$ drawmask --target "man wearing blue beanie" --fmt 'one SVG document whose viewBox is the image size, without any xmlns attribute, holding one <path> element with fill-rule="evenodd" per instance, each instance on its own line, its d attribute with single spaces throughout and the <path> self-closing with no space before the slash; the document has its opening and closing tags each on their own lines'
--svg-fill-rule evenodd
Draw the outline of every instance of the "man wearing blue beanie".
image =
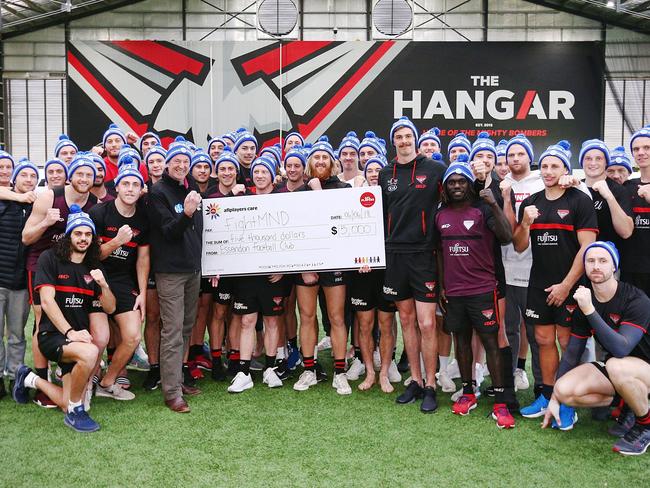
<svg viewBox="0 0 650 488">
<path fill-rule="evenodd" d="M 396 398 L 397 404 L 408 404 L 423 398 L 420 408 L 423 413 L 431 413 L 437 409 L 436 386 L 437 341 L 435 319 L 438 283 L 437 267 L 434 255 L 434 213 L 440 197 L 439 189 L 445 166 L 417 153 L 418 134 L 414 124 L 404 116 L 393 123 L 390 133 L 391 144 L 396 147 L 397 157 L 380 171 L 379 184 L 382 189 L 384 208 L 386 259 L 386 269 L 384 285 L 384 295 L 387 300 L 395 302 L 399 313 L 412 379 L 405 392 Z M 424 360 L 426 383 L 420 365 L 420 352 Z"/>
<path fill-rule="evenodd" d="M 650 296 L 650 254 L 648 250 L 650 246 L 650 126 L 646 126 L 633 134 L 630 143 L 631 152 L 635 162 L 639 169 L 639 177 L 630 179 L 624 183 L 632 202 L 634 231 L 626 243 L 626 251 L 622 254 L 621 279 L 641 289 Z"/>
<path fill-rule="evenodd" d="M 623 186 L 633 172 L 632 163 L 623 146 L 618 146 L 610 151 L 610 164 L 606 170 L 607 177 Z"/>
<path fill-rule="evenodd" d="M 565 140 L 551 146 L 540 157 L 540 171 L 545 188 L 525 199 L 519 209 L 518 224 L 513 235 L 514 250 L 521 253 L 531 246 L 532 252 L 532 263 L 526 305 L 526 320 L 532 325 L 539 349 L 540 362 L 543 384 L 539 395 L 532 404 L 521 409 L 521 414 L 528 418 L 536 418 L 544 415 L 553 390 L 559 359 L 556 340 L 565 349 L 569 340 L 572 315 L 576 308 L 573 292 L 584 271 L 582 257 L 587 246 L 595 241 L 598 232 L 596 215 L 591 198 L 575 187 L 564 188 L 559 185 L 560 178 L 569 172 L 570 146 Z"/>
<path fill-rule="evenodd" d="M 583 257 L 588 286 L 580 286 L 573 295 L 579 307 L 574 314 L 571 329 L 571 337 L 558 371 L 558 377 L 542 427 L 552 426 L 564 430 L 571 429 L 575 415 L 574 407 L 607 407 L 620 397 L 624 403 L 616 422 L 609 430 L 610 434 L 619 438 L 613 447 L 613 451 L 625 455 L 641 455 L 650 447 L 650 416 L 648 410 L 648 397 L 650 381 L 650 337 L 647 332 L 650 327 L 650 299 L 639 289 L 614 277 L 619 265 L 619 253 L 613 242 L 597 241 L 587 247 Z M 579 363 L 587 341 L 593 335 L 606 353 L 607 362 Z"/>
</svg>

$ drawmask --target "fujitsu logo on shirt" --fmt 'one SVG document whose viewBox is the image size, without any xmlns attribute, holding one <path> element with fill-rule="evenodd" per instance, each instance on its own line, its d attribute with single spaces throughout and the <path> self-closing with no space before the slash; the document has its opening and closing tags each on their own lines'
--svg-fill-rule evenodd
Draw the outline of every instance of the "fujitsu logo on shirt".
<svg viewBox="0 0 650 488">
<path fill-rule="evenodd" d="M 537 236 L 537 242 L 541 244 L 548 245 L 552 245 L 557 243 L 558 241 L 558 236 L 554 234 L 548 233 L 550 232 L 545 232 L 545 233 Z"/>
<path fill-rule="evenodd" d="M 129 252 L 128 252 L 121 247 L 112 252 L 113 256 L 120 258 L 126 258 L 129 256 Z"/>
<path fill-rule="evenodd" d="M 650 227 L 650 218 L 644 218 L 639 215 L 637 215 L 635 219 L 635 227 L 638 228 L 646 228 Z"/>
<path fill-rule="evenodd" d="M 461 245 L 460 243 L 456 243 L 452 246 L 449 246 L 449 252 L 451 256 L 467 256 L 469 253 L 469 247 L 467 246 Z"/>
<path fill-rule="evenodd" d="M 70 297 L 66 297 L 65 300 L 65 306 L 76 307 L 74 308 L 79 307 L 83 305 L 83 298 L 75 297 L 77 296 L 73 295 Z"/>
</svg>

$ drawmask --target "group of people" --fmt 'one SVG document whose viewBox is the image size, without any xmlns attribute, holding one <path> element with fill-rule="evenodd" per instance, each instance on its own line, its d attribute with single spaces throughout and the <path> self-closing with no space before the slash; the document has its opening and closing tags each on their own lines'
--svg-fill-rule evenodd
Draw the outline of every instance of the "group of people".
<svg viewBox="0 0 650 488">
<path fill-rule="evenodd" d="M 401 406 L 419 401 L 423 414 L 438 410 L 437 389 L 452 394 L 454 415 L 469 415 L 482 395 L 494 397 L 492 416 L 498 428 L 514 428 L 516 412 L 527 418 L 543 417 L 543 425 L 569 431 L 577 420 L 575 407 L 592 407 L 595 415 L 614 415 L 615 452 L 641 455 L 650 445 L 648 398 L 650 380 L 650 125 L 635 132 L 629 144 L 632 159 L 622 146 L 610 150 L 601 139 L 585 140 L 576 161 L 584 171 L 584 180 L 572 175 L 572 155 L 567 141 L 551 145 L 536 159 L 532 142 L 523 135 L 496 142 L 484 131 L 473 142 L 459 132 L 443 151 L 438 129 L 420 131 L 406 116 L 393 123 L 388 139 L 396 154 L 389 162 L 386 142 L 370 131 L 361 139 L 349 131 L 335 150 L 325 135 L 309 145 L 297 131 L 287 134 L 281 143 L 261 148 L 254 134 L 244 128 L 209 140 L 206 151 L 179 136 L 165 148 L 154 132 L 137 136 L 111 124 L 99 145 L 84 153 L 63 134 L 39 184 L 39 167 L 0 151 L 0 256 L 0 310 L 8 335 L 0 344 L 0 364 L 9 379 L 12 397 L 26 404 L 33 389 L 38 406 L 62 409 L 66 426 L 87 433 L 100 428 L 88 413 L 93 395 L 121 400 L 134 399 L 126 369 L 144 336 L 149 368 L 143 387 L 151 391 L 161 385 L 165 403 L 173 412 L 190 412 L 186 398 L 201 393 L 196 382 L 208 370 L 213 381 L 231 380 L 226 391 L 237 394 L 254 387 L 252 370 L 262 370 L 262 383 L 273 389 L 284 385 L 299 365 L 303 368 L 292 389 L 304 392 L 328 377 L 318 360 L 318 352 L 330 348 L 333 359 L 332 386 L 340 396 L 353 393 L 349 381 L 365 376 L 356 388 L 365 391 L 377 385 L 389 394 L 406 370 L 411 373 L 396 401 Z M 380 185 L 384 215 L 386 267 L 329 272 L 205 278 L 201 277 L 202 199 L 303 191 L 316 191 Z M 33 370 L 23 364 L 29 303 L 34 311 Z M 515 392 L 529 387 L 525 364 L 530 347 L 535 402 L 521 407 Z M 398 365 L 396 359 L 397 318 L 402 331 L 404 351 Z M 49 362 L 57 363 L 62 386 L 51 380 Z M 319 343 L 318 308 L 327 334 Z M 489 374 L 492 386 L 480 391 L 482 377 Z M 631 179 L 636 164 L 641 175 Z M 458 392 L 453 377 L 461 377 Z"/>
</svg>

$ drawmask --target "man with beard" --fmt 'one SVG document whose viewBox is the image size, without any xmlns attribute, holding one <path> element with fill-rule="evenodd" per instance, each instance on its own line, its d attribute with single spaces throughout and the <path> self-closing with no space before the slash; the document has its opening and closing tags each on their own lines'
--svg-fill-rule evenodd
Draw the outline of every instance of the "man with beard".
<svg viewBox="0 0 650 488">
<path fill-rule="evenodd" d="M 650 416 L 648 412 L 648 395 L 650 388 L 650 299 L 638 288 L 623 282 L 618 282 L 614 276 L 619 264 L 618 250 L 612 242 L 596 241 L 588 247 L 584 255 L 585 271 L 590 283 L 588 287 L 579 287 L 574 295 L 579 307 L 575 314 L 571 338 L 559 368 L 557 381 L 543 423 L 543 427 L 551 426 L 563 430 L 570 430 L 573 426 L 576 411 L 571 407 L 608 407 L 616 397 L 621 397 L 625 403 L 615 425 L 609 429 L 609 433 L 620 438 L 613 446 L 614 451 L 626 455 L 639 455 L 644 453 L 650 445 Z M 588 338 L 593 335 L 607 353 L 606 361 L 578 364 Z"/>
<path fill-rule="evenodd" d="M 94 206 L 89 212 L 102 242 L 100 257 L 103 263 L 107 279 L 116 299 L 116 308 L 112 316 L 119 331 L 119 341 L 111 359 L 108 369 L 97 386 L 96 395 L 121 400 L 129 400 L 136 398 L 134 394 L 120 387 L 116 382 L 118 376 L 129 361 L 140 342 L 141 324 L 145 314 L 147 281 L 149 270 L 148 222 L 145 209 L 137 205 L 144 183 L 136 165 L 127 163 L 122 165 L 115 180 L 117 199 Z"/>
<path fill-rule="evenodd" d="M 117 176 L 119 168 L 119 158 L 123 145 L 127 145 L 127 137 L 119 127 L 115 124 L 110 124 L 110 125 L 106 132 L 104 133 L 102 141 L 106 156 L 104 159 L 106 166 L 106 173 L 104 181 L 107 183 L 111 181 Z M 147 168 L 141 164 L 139 169 L 145 181 L 148 179 Z M 139 153 L 137 158 L 140 159 Z"/>
<path fill-rule="evenodd" d="M 93 432 L 99 430 L 99 425 L 88 415 L 84 400 L 84 392 L 102 351 L 93 342 L 91 323 L 93 316 L 113 312 L 115 308 L 115 298 L 109 288 L 99 264 L 99 244 L 95 236 L 95 228 L 91 218 L 76 205 L 71 205 L 64 236 L 54 247 L 43 252 L 39 258 L 35 282 L 41 298 L 43 312 L 39 326 L 38 343 L 46 358 L 59 364 L 62 371 L 63 388 L 53 385 L 24 365 L 18 369 L 12 394 L 15 401 L 23 404 L 28 402 L 28 388 L 45 392 L 65 413 L 64 424 L 77 432 Z"/>
<path fill-rule="evenodd" d="M 539 347 L 540 363 L 543 384 L 539 395 L 532 404 L 519 410 L 524 417 L 535 418 L 544 415 L 553 391 L 559 360 L 557 341 L 564 352 L 569 341 L 572 315 L 577 306 L 573 297 L 573 291 L 584 273 L 583 256 L 586 247 L 594 241 L 598 232 L 596 215 L 591 199 L 578 188 L 564 188 L 560 186 L 560 179 L 571 172 L 569 142 L 562 141 L 550 147 L 540 156 L 539 165 L 545 188 L 525 199 L 519 209 L 519 224 L 515 230 L 513 238 L 514 248 L 518 253 L 532 247 L 532 264 L 526 303 L 526 319 L 534 328 L 535 338 Z"/>
<path fill-rule="evenodd" d="M 25 265 L 26 248 L 22 243 L 22 231 L 31 209 L 31 203 L 21 203 L 13 201 L 0 201 L 0 227 L 3 231 L 0 235 L 0 259 L 3 264 L 0 268 L 0 335 L 0 399 L 6 395 L 4 376 L 8 377 L 12 389 L 17 367 L 24 362 L 25 352 L 25 327 L 29 313 L 29 306 Z M 21 160 L 15 167 L 10 181 L 14 192 L 21 194 L 33 191 L 38 180 L 38 167 L 27 160 Z"/>
<path fill-rule="evenodd" d="M 86 212 L 97 203 L 96 197 L 90 193 L 96 172 L 94 163 L 86 157 L 79 156 L 69 165 L 68 174 L 70 184 L 40 193 L 33 206 L 32 212 L 25 225 L 22 236 L 23 245 L 29 246 L 27 256 L 28 286 L 30 301 L 33 307 L 35 322 L 32 344 L 35 372 L 41 379 L 48 380 L 48 365 L 47 360 L 40 352 L 37 339 L 38 327 L 41 316 L 41 309 L 39 295 L 34 289 L 34 280 L 40 255 L 65 235 L 65 224 L 71 205 L 77 205 Z M 56 408 L 56 404 L 51 401 L 43 391 L 39 390 L 34 399 L 35 403 L 45 408 Z M 93 337 L 101 351 L 108 341 L 108 331 L 99 326 Z"/>
<path fill-rule="evenodd" d="M 457 415 L 468 415 L 477 405 L 475 390 L 472 383 L 473 363 L 472 341 L 473 331 L 477 333 L 484 348 L 495 394 L 495 401 L 492 414 L 499 428 L 514 428 L 515 422 L 506 404 L 513 402 L 513 392 L 505 389 L 503 362 L 506 358 L 500 349 L 498 337 L 500 324 L 497 289 L 497 262 L 500 258 L 500 253 L 495 253 L 495 241 L 501 244 L 507 243 L 512 237 L 512 229 L 490 189 L 480 191 L 480 200 L 476 197 L 472 188 L 474 177 L 470 168 L 464 164 L 457 162 L 450 165 L 443 178 L 443 205 L 434 218 L 439 237 L 439 248 L 438 261 L 442 265 L 443 285 L 441 292 L 441 305 L 447 309 L 446 329 L 453 334 L 457 345 L 456 352 L 463 385 L 462 395 L 455 403 L 452 410 Z"/>
<path fill-rule="evenodd" d="M 103 159 L 97 154 L 91 152 L 85 154 L 94 162 L 96 170 L 96 174 L 91 193 L 97 198 L 98 202 L 103 202 L 110 201 L 115 199 L 115 189 L 114 185 L 111 185 L 111 192 L 105 184 L 106 165 Z"/>
<path fill-rule="evenodd" d="M 439 187 L 444 171 L 444 165 L 417 153 L 417 128 L 407 117 L 402 117 L 393 124 L 390 133 L 390 140 L 397 150 L 397 157 L 381 170 L 379 180 L 383 196 L 386 255 L 386 269 L 383 291 L 386 299 L 395 302 L 399 315 L 412 378 L 405 392 L 397 398 L 397 404 L 408 404 L 423 397 L 420 409 L 424 414 L 434 412 L 437 408 L 435 382 L 437 341 L 435 319 L 438 280 L 433 238 L 435 209 L 439 199 Z M 426 380 L 424 384 L 419 355 L 423 356 Z"/>
<path fill-rule="evenodd" d="M 610 165 L 607 167 L 606 172 L 607 177 L 619 184 L 623 186 L 633 172 L 632 164 L 628 155 L 627 155 L 623 146 L 618 146 L 610 152 Z"/>
</svg>

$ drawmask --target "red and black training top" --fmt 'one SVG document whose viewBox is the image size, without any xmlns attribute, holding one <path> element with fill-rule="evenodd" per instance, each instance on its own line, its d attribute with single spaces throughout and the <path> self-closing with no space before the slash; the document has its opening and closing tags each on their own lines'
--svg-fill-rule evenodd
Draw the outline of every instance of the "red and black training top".
<svg viewBox="0 0 650 488">
<path fill-rule="evenodd" d="M 52 248 L 43 252 L 39 258 L 35 281 L 35 291 L 47 286 L 55 287 L 55 300 L 63 315 L 74 330 L 87 330 L 89 326 L 89 313 L 102 312 L 99 300 L 102 291 L 92 278 L 89 267 L 82 263 L 74 263 L 57 258 Z M 54 332 L 58 331 L 44 310 L 39 325 L 39 330 L 43 331 Z"/>
<path fill-rule="evenodd" d="M 37 262 L 41 253 L 50 248 L 65 235 L 65 229 L 69 212 L 69 207 L 65 199 L 65 186 L 53 189 L 54 196 L 51 208 L 58 208 L 60 212 L 60 220 L 47 228 L 38 241 L 28 247 L 27 261 L 26 265 L 28 271 L 37 272 Z M 87 202 L 81 209 L 87 213 L 97 202 L 97 198 L 89 192 Z"/>
<path fill-rule="evenodd" d="M 95 224 L 97 234 L 103 243 L 108 242 L 117 236 L 120 226 L 129 225 L 133 232 L 132 240 L 123 245 L 114 251 L 103 261 L 103 265 L 106 270 L 108 282 L 113 282 L 118 280 L 123 283 L 128 283 L 137 288 L 136 262 L 139 246 L 149 246 L 149 222 L 146 214 L 146 210 L 136 205 L 136 209 L 134 215 L 130 217 L 124 217 L 119 213 L 114 200 L 96 205 L 90 210 L 89 215 Z"/>
<path fill-rule="evenodd" d="M 587 195 L 577 188 L 568 188 L 563 195 L 555 200 L 547 200 L 544 189 L 526 198 L 522 203 L 519 210 L 518 222 L 521 223 L 525 208 L 529 206 L 536 206 L 540 215 L 530 227 L 530 244 L 532 248 L 533 262 L 530 275 L 529 286 L 540 289 L 545 289 L 554 284 L 560 283 L 567 275 L 580 248 L 580 244 L 578 240 L 578 232 L 585 231 L 598 232 L 597 219 L 592 200 Z"/>
<path fill-rule="evenodd" d="M 633 327 L 645 332 L 639 342 L 629 355 L 640 358 L 650 363 L 650 336 L 648 332 L 650 325 L 650 300 L 643 291 L 625 282 L 619 282 L 616 292 L 610 301 L 602 303 L 594 298 L 592 300 L 595 310 L 611 329 L 618 331 L 625 327 Z M 571 334 L 578 338 L 583 339 L 591 337 L 594 332 L 581 310 L 577 308 L 573 316 Z M 607 347 L 601 344 L 608 354 Z"/>
<path fill-rule="evenodd" d="M 650 273 L 650 204 L 643 198 L 638 195 L 638 187 L 650 182 L 641 182 L 640 178 L 634 178 L 625 182 L 624 186 L 628 193 L 628 197 L 631 202 L 634 224 L 634 230 L 632 235 L 625 241 L 624 252 L 621 252 L 621 268 L 623 272 L 638 273 Z"/>
</svg>

